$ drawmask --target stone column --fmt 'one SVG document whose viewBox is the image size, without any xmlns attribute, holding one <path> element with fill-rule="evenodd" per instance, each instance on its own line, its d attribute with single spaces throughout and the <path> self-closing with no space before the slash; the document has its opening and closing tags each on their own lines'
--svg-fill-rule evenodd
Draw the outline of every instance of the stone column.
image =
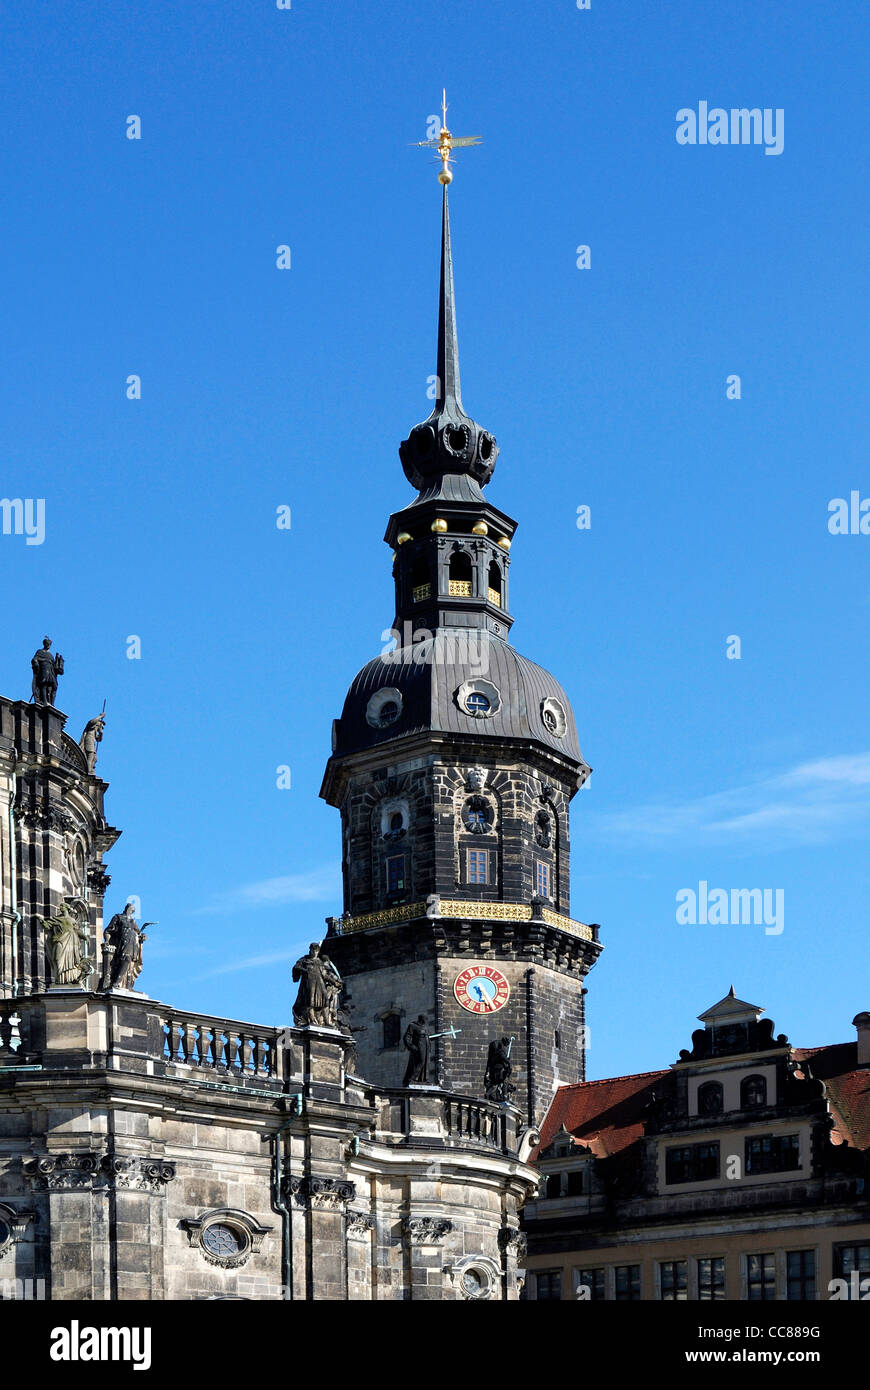
<svg viewBox="0 0 870 1390">
<path fill-rule="evenodd" d="M 409 1285 L 411 1300 L 441 1301 L 444 1296 L 443 1252 L 441 1246 L 445 1237 L 452 1229 L 452 1222 L 445 1218 L 430 1216 L 410 1217 L 404 1219 L 403 1228 L 408 1251 Z"/>
</svg>

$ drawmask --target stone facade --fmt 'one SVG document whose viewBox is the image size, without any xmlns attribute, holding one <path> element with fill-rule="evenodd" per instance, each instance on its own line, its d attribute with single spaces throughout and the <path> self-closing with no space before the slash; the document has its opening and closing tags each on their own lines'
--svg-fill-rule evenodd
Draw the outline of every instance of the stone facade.
<svg viewBox="0 0 870 1390">
<path fill-rule="evenodd" d="M 89 929 L 88 953 L 95 975 L 100 971 L 104 896 L 110 880 L 102 859 L 121 833 L 109 825 L 104 814 L 105 782 L 89 772 L 83 751 L 65 731 L 66 716 L 54 707 L 0 698 L 0 997 L 40 990 L 48 983 L 45 935 L 40 919 L 52 916 L 67 902 L 80 912 Z"/>
<path fill-rule="evenodd" d="M 518 1210 L 535 1181 L 524 1160 L 535 1135 L 522 1135 L 517 1112 L 430 1087 L 377 1089 L 345 1071 L 349 1040 L 334 1029 L 275 1030 L 174 1012 L 133 992 L 51 991 L 0 1004 L 2 1018 L 13 1021 L 13 1045 L 0 1048 L 0 1290 L 5 1298 L 28 1286 L 55 1300 L 228 1299 L 404 1300 L 515 1299 L 519 1293 Z"/>
</svg>

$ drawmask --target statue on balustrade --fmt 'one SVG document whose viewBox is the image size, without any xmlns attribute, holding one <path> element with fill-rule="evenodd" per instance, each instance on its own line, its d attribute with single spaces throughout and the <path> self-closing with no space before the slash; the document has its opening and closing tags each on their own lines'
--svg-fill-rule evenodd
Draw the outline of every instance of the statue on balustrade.
<svg viewBox="0 0 870 1390">
<path fill-rule="evenodd" d="M 37 651 L 32 658 L 31 664 L 33 674 L 31 699 L 37 704 L 54 706 L 58 684 L 58 677 L 64 673 L 64 661 L 62 655 L 51 653 L 52 640 L 46 636 L 43 641 L 42 648 Z"/>
<path fill-rule="evenodd" d="M 410 1023 L 405 1032 L 403 1039 L 403 1044 L 409 1053 L 407 1065 L 402 1085 L 426 1084 L 428 1080 L 429 1046 L 428 1024 L 425 1015 L 420 1015 L 415 1022 Z"/>
<path fill-rule="evenodd" d="M 343 982 L 330 958 L 321 952 L 320 943 L 312 942 L 308 954 L 297 961 L 292 970 L 292 981 L 300 983 L 293 1009 L 294 1023 L 298 1026 L 317 1026 L 334 1028 L 338 1026 L 338 1002 Z"/>
<path fill-rule="evenodd" d="M 140 929 L 134 915 L 134 904 L 127 902 L 122 913 L 113 915 L 103 934 L 104 962 L 100 989 L 104 990 L 117 988 L 133 989 L 142 969 L 142 949 L 146 936 L 146 928 L 155 923 L 145 922 Z"/>
<path fill-rule="evenodd" d="M 80 740 L 80 746 L 85 756 L 89 774 L 94 775 L 97 761 L 97 745 L 102 741 L 106 720 L 104 712 L 88 721 Z"/>
<path fill-rule="evenodd" d="M 508 1102 L 512 1093 L 516 1088 L 510 1081 L 512 1070 L 510 1056 L 513 1039 L 511 1036 L 490 1042 L 484 1081 L 484 1092 L 486 1099 L 500 1103 Z"/>
<path fill-rule="evenodd" d="M 82 913 L 65 901 L 56 914 L 48 918 L 38 918 L 46 933 L 46 950 L 50 971 L 51 986 L 82 986 L 86 984 L 94 968 L 87 954 L 89 931 Z"/>
</svg>

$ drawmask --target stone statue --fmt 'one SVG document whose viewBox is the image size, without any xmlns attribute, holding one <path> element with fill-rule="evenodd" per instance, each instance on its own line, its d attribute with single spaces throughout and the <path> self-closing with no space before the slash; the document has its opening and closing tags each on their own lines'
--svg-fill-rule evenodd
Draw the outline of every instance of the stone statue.
<svg viewBox="0 0 870 1390">
<path fill-rule="evenodd" d="M 429 1046 L 428 1026 L 425 1015 L 420 1015 L 415 1022 L 410 1023 L 404 1034 L 403 1043 L 409 1054 L 408 1061 L 403 1081 L 403 1087 L 415 1083 L 426 1084 L 428 1080 Z"/>
<path fill-rule="evenodd" d="M 46 932 L 46 948 L 50 967 L 51 985 L 56 986 L 84 986 L 95 969 L 87 955 L 88 929 L 80 913 L 74 913 L 65 901 L 56 914 L 48 918 L 38 918 Z"/>
<path fill-rule="evenodd" d="M 31 699 L 38 704 L 54 705 L 59 677 L 64 671 L 63 655 L 51 653 L 51 639 L 46 636 L 43 641 L 42 648 L 35 653 L 31 662 L 33 674 Z"/>
<path fill-rule="evenodd" d="M 513 1038 L 505 1037 L 490 1042 L 484 1081 L 485 1099 L 501 1103 L 509 1101 L 511 1093 L 516 1089 L 511 1083 L 512 1065 L 510 1061 L 510 1055 Z"/>
<path fill-rule="evenodd" d="M 342 992 L 336 1012 L 336 1025 L 348 1041 L 345 1052 L 345 1071 L 349 1074 L 356 1074 L 357 1058 L 357 1051 L 355 1039 L 355 1033 L 366 1031 L 365 1026 L 356 1028 L 352 1026 L 351 1014 L 356 1006 L 349 1002 L 346 995 Z"/>
<path fill-rule="evenodd" d="M 113 916 L 104 931 L 104 966 L 100 989 L 133 989 L 142 969 L 142 945 L 146 938 L 145 928 L 154 924 L 146 921 L 140 929 L 135 919 L 133 903 L 126 903 L 122 913 Z"/>
<path fill-rule="evenodd" d="M 292 970 L 292 980 L 299 983 L 299 988 L 293 1008 L 293 1018 L 297 1026 L 337 1027 L 338 1000 L 342 987 L 342 981 L 329 957 L 321 953 L 320 943 L 312 942 L 308 954 L 297 961 Z"/>
<path fill-rule="evenodd" d="M 97 745 L 102 741 L 106 718 L 103 712 L 96 717 L 90 720 L 85 727 L 80 740 L 80 745 L 87 761 L 88 771 L 91 775 L 95 772 L 97 757 Z"/>
</svg>

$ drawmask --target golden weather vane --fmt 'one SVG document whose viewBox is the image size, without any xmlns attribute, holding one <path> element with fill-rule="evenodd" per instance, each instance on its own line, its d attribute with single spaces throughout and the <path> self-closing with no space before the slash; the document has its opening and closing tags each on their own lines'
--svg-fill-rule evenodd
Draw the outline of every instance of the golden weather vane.
<svg viewBox="0 0 870 1390">
<path fill-rule="evenodd" d="M 452 160 L 452 151 L 457 148 L 477 145 L 481 143 L 481 136 L 454 137 L 446 126 L 447 101 L 445 88 L 442 98 L 442 127 L 438 138 L 415 143 L 415 147 L 427 148 L 436 152 L 441 161 L 442 167 L 438 176 L 441 183 L 446 186 L 452 181 L 453 175 L 449 167 Z"/>
</svg>

